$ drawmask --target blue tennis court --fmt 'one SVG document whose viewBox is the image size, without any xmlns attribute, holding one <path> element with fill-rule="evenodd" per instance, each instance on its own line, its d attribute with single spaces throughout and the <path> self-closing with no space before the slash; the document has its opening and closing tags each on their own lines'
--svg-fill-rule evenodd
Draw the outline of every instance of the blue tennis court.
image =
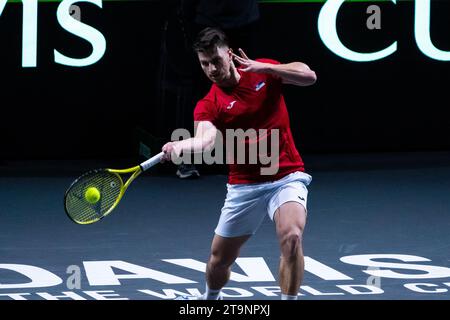
<svg viewBox="0 0 450 320">
<path fill-rule="evenodd" d="M 154 168 L 133 182 L 119 206 L 111 215 L 92 225 L 78 225 L 69 220 L 63 209 L 63 192 L 76 176 L 84 171 L 111 163 L 89 161 L 67 162 L 52 161 L 28 162 L 2 163 L 0 185 L 1 216 L 0 233 L 0 299 L 51 300 L 82 300 L 126 299 L 135 300 L 168 300 L 184 294 L 198 294 L 204 290 L 204 269 L 209 253 L 209 247 L 226 191 L 226 175 L 206 174 L 195 180 L 183 180 Z M 357 155 L 322 155 L 305 157 L 313 177 L 309 197 L 309 216 L 304 237 L 305 277 L 299 294 L 301 300 L 342 300 L 359 299 L 370 300 L 449 299 L 450 281 L 450 215 L 450 154 L 442 152 Z M 278 274 L 279 250 L 273 223 L 268 218 L 257 233 L 244 247 L 233 268 L 231 279 L 224 290 L 225 299 L 242 300 L 279 300 Z"/>
</svg>

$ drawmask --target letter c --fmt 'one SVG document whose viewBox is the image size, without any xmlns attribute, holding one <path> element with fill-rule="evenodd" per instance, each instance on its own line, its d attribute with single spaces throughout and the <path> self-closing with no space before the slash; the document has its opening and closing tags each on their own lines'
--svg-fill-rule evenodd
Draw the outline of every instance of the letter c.
<svg viewBox="0 0 450 320">
<path fill-rule="evenodd" d="M 323 6 L 320 12 L 318 20 L 318 28 L 319 34 L 324 44 L 335 54 L 345 59 L 358 62 L 365 62 L 379 60 L 384 58 L 394 53 L 397 49 L 397 42 L 395 42 L 383 50 L 371 53 L 362 53 L 353 51 L 344 46 L 340 40 L 337 31 L 336 22 L 339 9 L 346 0 L 328 0 Z M 391 0 L 395 5 L 397 0 Z"/>
</svg>

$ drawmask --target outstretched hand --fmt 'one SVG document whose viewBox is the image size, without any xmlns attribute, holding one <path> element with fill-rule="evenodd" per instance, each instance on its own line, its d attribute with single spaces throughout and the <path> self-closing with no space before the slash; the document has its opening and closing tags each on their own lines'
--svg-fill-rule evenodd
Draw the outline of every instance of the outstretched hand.
<svg viewBox="0 0 450 320">
<path fill-rule="evenodd" d="M 237 54 L 232 53 L 232 55 L 235 61 L 239 63 L 240 67 L 240 70 L 244 72 L 248 72 L 263 73 L 267 68 L 267 64 L 250 59 L 247 56 L 242 49 L 238 49 L 240 56 L 236 55 Z"/>
</svg>

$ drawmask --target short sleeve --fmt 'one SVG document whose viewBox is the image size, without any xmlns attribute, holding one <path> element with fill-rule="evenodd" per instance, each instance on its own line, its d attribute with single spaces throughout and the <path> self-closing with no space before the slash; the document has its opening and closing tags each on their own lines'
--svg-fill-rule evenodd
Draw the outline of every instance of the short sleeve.
<svg viewBox="0 0 450 320">
<path fill-rule="evenodd" d="M 256 61 L 264 63 L 267 63 L 276 65 L 281 64 L 279 61 L 271 59 L 265 58 L 259 58 L 261 59 L 256 59 Z M 268 77 L 275 81 L 273 82 L 279 82 L 277 83 L 281 84 L 281 78 L 273 75 L 268 75 Z"/>
<path fill-rule="evenodd" d="M 194 121 L 209 121 L 216 125 L 218 118 L 218 113 L 216 107 L 214 103 L 208 99 L 201 99 L 197 104 L 194 110 Z"/>
</svg>

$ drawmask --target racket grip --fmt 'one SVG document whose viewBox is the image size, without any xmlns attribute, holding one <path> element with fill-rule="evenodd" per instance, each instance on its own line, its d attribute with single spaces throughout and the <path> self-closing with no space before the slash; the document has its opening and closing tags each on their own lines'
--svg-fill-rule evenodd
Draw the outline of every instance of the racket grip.
<svg viewBox="0 0 450 320">
<path fill-rule="evenodd" d="M 164 153 L 165 152 L 160 152 L 160 153 L 156 155 L 151 158 L 140 164 L 142 171 L 145 171 L 151 167 L 159 163 L 161 160 Z"/>
</svg>

